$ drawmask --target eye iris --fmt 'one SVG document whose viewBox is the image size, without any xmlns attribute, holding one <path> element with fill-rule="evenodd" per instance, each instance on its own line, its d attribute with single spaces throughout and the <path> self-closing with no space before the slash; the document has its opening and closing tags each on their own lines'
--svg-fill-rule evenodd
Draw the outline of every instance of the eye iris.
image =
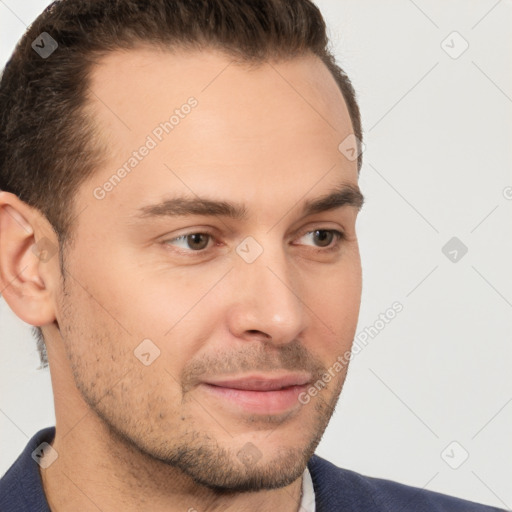
<svg viewBox="0 0 512 512">
<path fill-rule="evenodd" d="M 208 239 L 209 235 L 207 235 L 199 233 L 195 233 L 187 236 L 187 242 L 191 248 L 198 250 L 204 249 L 207 245 L 208 243 Z M 202 245 L 201 243 L 201 239 L 202 237 L 204 243 Z M 200 247 L 197 247 L 196 243 L 199 243 Z"/>
<path fill-rule="evenodd" d="M 322 247 L 330 245 L 331 242 L 334 235 L 335 234 L 331 232 L 326 230 L 316 230 L 314 233 L 315 237 L 319 234 L 323 234 L 323 236 L 321 235 L 317 237 L 317 241 L 318 239 L 320 241 L 319 245 Z M 326 237 L 327 238 L 327 242 L 325 242 Z"/>
</svg>

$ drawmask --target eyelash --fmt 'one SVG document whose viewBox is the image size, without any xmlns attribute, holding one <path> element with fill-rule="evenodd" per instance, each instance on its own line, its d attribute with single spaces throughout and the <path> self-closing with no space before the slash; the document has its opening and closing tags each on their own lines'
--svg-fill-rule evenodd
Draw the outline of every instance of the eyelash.
<svg viewBox="0 0 512 512">
<path fill-rule="evenodd" d="M 345 234 L 339 230 L 333 229 L 314 229 L 304 233 L 298 238 L 301 238 L 317 231 L 334 233 L 335 241 L 334 245 L 329 246 L 326 248 L 322 248 L 312 249 L 314 252 L 326 254 L 333 252 L 339 249 L 339 245 L 345 238 Z M 172 239 L 164 240 L 162 244 L 171 245 L 170 242 L 174 242 L 186 238 L 191 235 L 206 235 L 215 240 L 214 234 L 208 231 L 199 231 L 195 232 L 186 233 Z M 209 248 L 198 250 L 191 250 L 175 249 L 177 253 L 193 257 L 203 255 L 209 251 Z"/>
</svg>

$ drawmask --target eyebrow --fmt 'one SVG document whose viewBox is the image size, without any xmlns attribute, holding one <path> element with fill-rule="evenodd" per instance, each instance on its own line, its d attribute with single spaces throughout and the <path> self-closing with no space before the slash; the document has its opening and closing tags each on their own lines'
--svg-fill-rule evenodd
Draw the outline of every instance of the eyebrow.
<svg viewBox="0 0 512 512">
<path fill-rule="evenodd" d="M 159 217 L 195 215 L 206 216 L 221 216 L 239 220 L 247 220 L 248 214 L 246 207 L 242 204 L 219 200 L 215 200 L 204 197 L 189 198 L 185 197 L 177 197 L 164 200 L 156 204 L 145 205 L 138 209 L 135 217 L 141 219 Z M 325 195 L 318 198 L 308 200 L 304 202 L 301 212 L 303 216 L 307 216 L 348 206 L 360 210 L 364 202 L 364 197 L 357 185 L 343 184 L 338 186 Z"/>
</svg>

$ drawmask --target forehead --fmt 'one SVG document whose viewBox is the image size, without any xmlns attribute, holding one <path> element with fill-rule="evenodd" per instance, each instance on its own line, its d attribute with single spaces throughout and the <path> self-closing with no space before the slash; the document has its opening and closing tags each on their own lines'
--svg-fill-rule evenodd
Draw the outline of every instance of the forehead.
<svg viewBox="0 0 512 512">
<path fill-rule="evenodd" d="M 328 69 L 317 56 L 310 54 L 284 61 L 266 61 L 252 64 L 237 61 L 221 51 L 210 49 L 199 51 L 179 49 L 167 50 L 154 46 L 144 45 L 133 49 L 112 51 L 100 58 L 93 67 L 91 73 L 91 90 L 98 94 L 90 97 L 97 113 L 106 115 L 104 121 L 109 118 L 107 111 L 114 116 L 117 109 L 124 114 L 123 119 L 130 126 L 141 121 L 139 108 L 143 107 L 149 118 L 162 107 L 169 108 L 183 96 L 187 97 L 192 94 L 214 101 L 224 100 L 233 105 L 253 105 L 255 100 L 264 110 L 267 104 L 269 108 L 286 100 L 286 104 L 295 102 L 297 106 L 306 107 L 329 124 L 336 118 L 344 124 L 348 114 L 342 95 Z M 333 123 L 330 127 L 335 130 L 346 127 Z"/>
<path fill-rule="evenodd" d="M 228 195 L 245 193 L 242 184 L 246 183 L 245 196 L 260 199 L 259 195 L 272 188 L 276 200 L 283 193 L 301 196 L 322 178 L 319 192 L 341 182 L 357 183 L 357 162 L 346 160 L 337 147 L 353 130 L 345 102 L 330 72 L 317 57 L 311 55 L 282 62 L 265 62 L 256 66 L 240 65 L 224 54 L 213 50 L 194 52 L 181 50 L 172 52 L 150 47 L 141 48 L 113 52 L 102 58 L 92 71 L 88 106 L 101 137 L 109 149 L 104 164 L 86 184 L 89 199 L 94 188 L 102 185 L 120 169 L 124 168 L 122 180 L 109 190 L 107 205 L 125 204 L 127 198 L 136 199 L 141 203 L 163 196 L 176 189 L 192 194 L 222 189 Z M 142 157 L 133 153 L 148 144 L 153 148 Z"/>
</svg>

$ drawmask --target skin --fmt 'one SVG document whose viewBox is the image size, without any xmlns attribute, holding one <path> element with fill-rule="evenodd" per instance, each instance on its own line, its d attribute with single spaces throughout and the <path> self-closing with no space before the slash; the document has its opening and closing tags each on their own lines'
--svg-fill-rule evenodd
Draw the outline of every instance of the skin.
<svg viewBox="0 0 512 512">
<path fill-rule="evenodd" d="M 65 251 L 62 276 L 57 253 L 47 261 L 38 259 L 32 247 L 45 236 L 57 249 L 57 238 L 46 218 L 10 193 L 0 191 L 0 286 L 10 307 L 24 322 L 44 327 L 56 412 L 55 463 L 40 472 L 51 510 L 252 511 L 298 511 L 300 500 L 301 476 L 330 419 L 347 373 L 345 367 L 306 405 L 298 404 L 284 414 L 252 414 L 208 392 L 200 382 L 205 379 L 255 374 L 280 375 L 286 372 L 309 372 L 315 382 L 353 343 L 361 295 L 361 266 L 355 227 L 358 208 L 350 205 L 304 217 L 301 212 L 304 201 L 324 196 L 340 183 L 357 187 L 357 165 L 338 152 L 338 144 L 353 131 L 346 105 L 330 73 L 317 57 L 309 56 L 248 68 L 213 50 L 200 53 L 167 52 L 145 47 L 108 54 L 93 70 L 88 110 L 110 150 L 104 165 L 78 189 L 75 205 L 75 243 Z M 193 215 L 136 219 L 138 208 L 176 196 L 201 196 L 245 204 L 247 219 Z M 151 131 L 192 95 L 199 103 L 102 201 L 92 194 L 142 145 Z M 248 235 L 254 238 L 264 251 L 253 263 L 247 263 L 235 250 Z M 151 364 L 144 366 L 133 352 L 145 338 L 151 340 L 161 353 Z M 330 253 L 313 232 L 319 229 L 341 231 L 346 235 Z M 210 233 L 199 256 L 181 234 Z M 255 463 L 241 460 L 248 449 L 260 456 Z"/>
</svg>

